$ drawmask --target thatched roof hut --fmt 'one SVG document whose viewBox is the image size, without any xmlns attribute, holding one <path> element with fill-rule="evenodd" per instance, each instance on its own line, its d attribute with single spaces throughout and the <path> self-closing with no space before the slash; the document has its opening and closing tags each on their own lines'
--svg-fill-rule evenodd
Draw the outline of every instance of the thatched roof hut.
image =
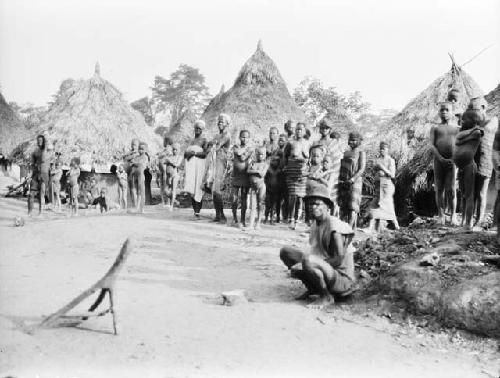
<svg viewBox="0 0 500 378">
<path fill-rule="evenodd" d="M 382 133 L 390 140 L 394 142 L 399 141 L 398 145 L 394 147 L 394 154 L 397 159 L 398 171 L 396 179 L 396 204 L 399 212 L 407 212 L 408 204 L 413 203 L 413 207 L 417 207 L 414 202 L 418 200 L 415 196 L 420 191 L 432 190 L 432 158 L 429 146 L 429 135 L 432 125 L 439 123 L 438 109 L 439 103 L 446 100 L 448 92 L 453 88 L 458 89 L 461 95 L 460 100 L 455 107 L 456 112 L 463 112 L 471 98 L 483 95 L 482 91 L 474 80 L 460 67 L 452 60 L 452 67 L 449 71 L 437 79 L 426 89 L 415 98 L 399 113 L 388 123 L 387 129 Z M 407 134 L 408 129 L 414 133 L 414 140 L 408 140 Z M 432 195 L 429 200 L 433 201 Z"/>
<path fill-rule="evenodd" d="M 19 118 L 16 113 L 6 101 L 1 92 L 0 95 L 0 149 L 3 154 L 8 156 L 17 145 L 22 141 L 26 139 L 28 132 L 23 123 Z"/>
<path fill-rule="evenodd" d="M 487 101 L 489 105 L 488 112 L 490 115 L 498 117 L 500 120 L 500 84 L 485 96 L 485 98 Z"/>
<path fill-rule="evenodd" d="M 264 52 L 261 41 L 259 41 L 256 51 L 241 68 L 232 88 L 225 92 L 221 92 L 213 98 L 202 115 L 202 119 L 206 120 L 208 133 L 213 134 L 217 132 L 216 120 L 219 113 L 226 113 L 232 118 L 231 133 L 234 138 L 241 129 L 248 129 L 253 137 L 266 137 L 270 127 L 275 126 L 282 130 L 283 124 L 289 119 L 296 121 L 303 121 L 305 116 L 295 103 L 289 92 L 285 83 L 272 59 Z"/>
<path fill-rule="evenodd" d="M 109 82 L 100 76 L 99 66 L 97 63 L 93 78 L 76 80 L 68 79 L 62 82 L 58 93 L 39 126 L 33 133 L 30 140 L 17 147 L 16 155 L 17 159 L 28 159 L 35 146 L 35 134 L 44 134 L 50 142 L 54 144 L 54 150 L 61 153 L 61 157 L 64 163 L 68 163 L 73 157 L 80 157 L 82 164 L 89 164 L 93 162 L 98 166 L 105 166 L 120 159 L 124 152 L 129 149 L 130 143 L 133 138 L 137 138 L 147 143 L 151 152 L 156 152 L 161 142 L 151 127 L 147 126 L 142 115 L 133 109 L 123 97 L 122 93 Z"/>
</svg>

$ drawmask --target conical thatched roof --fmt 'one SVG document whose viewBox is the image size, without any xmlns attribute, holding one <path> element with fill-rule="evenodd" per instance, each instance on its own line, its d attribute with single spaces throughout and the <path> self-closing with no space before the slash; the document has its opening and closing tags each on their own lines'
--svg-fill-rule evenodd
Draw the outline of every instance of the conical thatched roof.
<svg viewBox="0 0 500 378">
<path fill-rule="evenodd" d="M 395 146 L 395 155 L 397 159 L 398 167 L 396 190 L 396 201 L 400 211 L 405 211 L 407 204 L 419 190 L 432 189 L 432 157 L 429 142 L 429 135 L 432 125 L 439 123 L 438 109 L 439 103 L 446 100 L 448 92 L 453 88 L 460 91 L 460 101 L 455 107 L 455 111 L 460 113 L 464 111 L 471 98 L 483 95 L 483 92 L 475 81 L 460 67 L 452 60 L 452 69 L 437 79 L 426 89 L 415 98 L 399 113 L 389 122 L 388 127 L 383 133 L 396 143 L 399 139 L 399 145 Z M 407 130 L 413 130 L 416 138 L 409 146 L 406 136 Z"/>
<path fill-rule="evenodd" d="M 457 89 L 460 93 L 460 100 L 456 107 L 457 111 L 463 112 L 471 98 L 483 95 L 483 91 L 479 87 L 477 83 L 461 68 L 453 61 L 451 69 L 446 73 L 437 79 L 422 92 L 405 106 L 402 111 L 395 115 L 388 124 L 389 128 L 401 135 L 405 135 L 408 129 L 413 130 L 416 137 L 428 137 L 432 125 L 439 122 L 438 109 L 439 103 L 446 100 L 448 92 L 452 89 Z"/>
<path fill-rule="evenodd" d="M 5 100 L 4 96 L 0 92 L 0 149 L 3 154 L 9 155 L 16 145 L 23 141 L 27 137 L 28 133 L 22 122 L 14 111 Z"/>
<path fill-rule="evenodd" d="M 489 105 L 488 112 L 491 115 L 500 118 L 500 83 L 496 88 L 486 95 L 485 97 Z"/>
<path fill-rule="evenodd" d="M 80 157 L 82 164 L 90 164 L 93 158 L 98 166 L 119 160 L 124 152 L 129 149 L 130 143 L 133 138 L 138 138 L 148 144 L 150 152 L 156 152 L 160 144 L 160 138 L 155 134 L 151 127 L 147 126 L 141 114 L 133 109 L 123 97 L 120 91 L 109 82 L 101 77 L 99 66 L 96 65 L 95 74 L 88 80 L 76 80 L 68 79 L 62 82 L 59 91 L 40 125 L 31 137 L 33 139 L 36 134 L 44 134 L 50 142 L 54 144 L 55 151 L 61 153 L 63 162 L 69 162 L 72 157 Z M 35 140 L 30 140 L 17 148 L 16 156 L 25 159 L 29 157 L 35 146 Z"/>
<path fill-rule="evenodd" d="M 298 108 L 290 94 L 284 81 L 280 74 L 276 65 L 272 60 L 263 50 L 260 40 L 256 50 L 241 69 L 232 88 L 215 96 L 207 107 L 202 117 L 206 122 L 208 133 L 214 134 L 217 130 L 216 123 L 217 116 L 221 113 L 227 113 L 231 118 L 231 133 L 234 138 L 241 129 L 249 129 L 252 137 L 263 137 L 267 135 L 270 127 L 275 126 L 282 130 L 283 124 L 289 119 L 296 121 L 303 121 L 305 117 L 302 111 Z"/>
</svg>

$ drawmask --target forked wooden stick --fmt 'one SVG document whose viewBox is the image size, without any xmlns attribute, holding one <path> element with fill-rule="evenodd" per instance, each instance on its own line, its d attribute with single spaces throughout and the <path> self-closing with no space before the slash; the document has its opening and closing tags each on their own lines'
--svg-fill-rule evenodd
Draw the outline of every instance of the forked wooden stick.
<svg viewBox="0 0 500 378">
<path fill-rule="evenodd" d="M 120 252 L 112 266 L 102 278 L 63 307 L 51 315 L 47 317 L 39 324 L 38 328 L 47 328 L 56 326 L 58 322 L 64 322 L 64 318 L 70 318 L 76 320 L 80 319 L 82 321 L 87 320 L 93 311 L 97 308 L 104 298 L 107 292 L 109 295 L 110 306 L 108 310 L 96 315 L 103 315 L 108 312 L 111 312 L 113 319 L 113 324 L 114 334 L 118 335 L 118 327 L 116 313 L 114 306 L 114 284 L 116 279 L 132 249 L 132 243 L 129 237 L 123 244 Z M 89 309 L 88 313 L 81 315 L 65 316 L 68 312 L 99 289 L 101 290 L 98 297 Z"/>
</svg>

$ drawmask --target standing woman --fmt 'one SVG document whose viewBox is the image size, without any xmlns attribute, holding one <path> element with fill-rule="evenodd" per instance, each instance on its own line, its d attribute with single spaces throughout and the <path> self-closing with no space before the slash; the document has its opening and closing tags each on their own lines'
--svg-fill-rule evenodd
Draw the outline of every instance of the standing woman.
<svg viewBox="0 0 500 378">
<path fill-rule="evenodd" d="M 208 146 L 206 138 L 202 135 L 205 128 L 205 121 L 199 120 L 194 123 L 194 138 L 189 143 L 184 154 L 185 162 L 185 186 L 184 190 L 191 195 L 191 201 L 194 212 L 195 220 L 200 219 L 200 211 L 202 207 L 203 189 L 203 180 L 205 172 L 205 165 Z"/>
<path fill-rule="evenodd" d="M 362 137 L 360 133 L 356 132 L 350 132 L 348 141 L 349 149 L 344 154 L 341 163 L 339 178 L 339 186 L 338 195 L 341 219 L 349 223 L 352 228 L 356 227 L 358 214 L 360 210 L 360 206 L 362 197 L 363 175 L 366 167 L 366 154 L 361 148 Z"/>
<path fill-rule="evenodd" d="M 393 198 L 395 191 L 395 187 L 393 181 L 396 171 L 395 161 L 389 154 L 389 145 L 385 142 L 380 142 L 380 153 L 379 157 L 375 162 L 375 167 L 378 171 L 378 177 L 379 189 L 377 197 L 374 200 L 372 204 L 369 232 L 374 232 L 377 221 L 379 224 L 376 231 L 379 231 L 381 227 L 380 221 L 388 221 L 393 222 L 395 229 L 399 229 L 399 227 L 395 212 Z"/>
<path fill-rule="evenodd" d="M 288 198 L 288 212 L 290 228 L 295 229 L 297 221 L 301 217 L 302 204 L 302 200 L 306 193 L 306 182 L 307 182 L 309 151 L 310 145 L 309 141 L 304 138 L 305 134 L 305 125 L 302 123 L 297 123 L 294 138 L 290 138 L 285 148 L 284 158 L 286 164 L 284 169 Z"/>
</svg>

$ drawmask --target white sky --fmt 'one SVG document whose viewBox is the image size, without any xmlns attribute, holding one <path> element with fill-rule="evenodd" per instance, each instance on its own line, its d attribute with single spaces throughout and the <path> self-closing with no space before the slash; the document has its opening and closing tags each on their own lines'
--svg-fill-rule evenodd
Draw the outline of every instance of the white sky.
<svg viewBox="0 0 500 378">
<path fill-rule="evenodd" d="M 346 93 L 359 90 L 374 109 L 401 108 L 435 79 L 450 68 L 449 51 L 454 53 L 458 63 L 463 63 L 485 47 L 495 45 L 465 67 L 486 93 L 500 83 L 500 0 L 369 0 L 363 1 L 291 0 L 177 0 L 173 1 L 117 0 L 55 0 L 51 1 L 23 0 L 0 0 L 0 86 L 7 101 L 30 102 L 41 105 L 49 101 L 64 78 L 87 78 L 92 76 L 96 60 L 100 62 L 102 76 L 119 88 L 130 102 L 148 94 L 156 74 L 166 77 L 182 63 L 198 67 L 205 78 L 212 94 L 216 94 L 223 83 L 229 89 L 242 65 L 255 50 L 258 39 L 262 37 L 264 49 L 276 63 L 291 92 L 306 75 L 314 76 Z"/>
</svg>

